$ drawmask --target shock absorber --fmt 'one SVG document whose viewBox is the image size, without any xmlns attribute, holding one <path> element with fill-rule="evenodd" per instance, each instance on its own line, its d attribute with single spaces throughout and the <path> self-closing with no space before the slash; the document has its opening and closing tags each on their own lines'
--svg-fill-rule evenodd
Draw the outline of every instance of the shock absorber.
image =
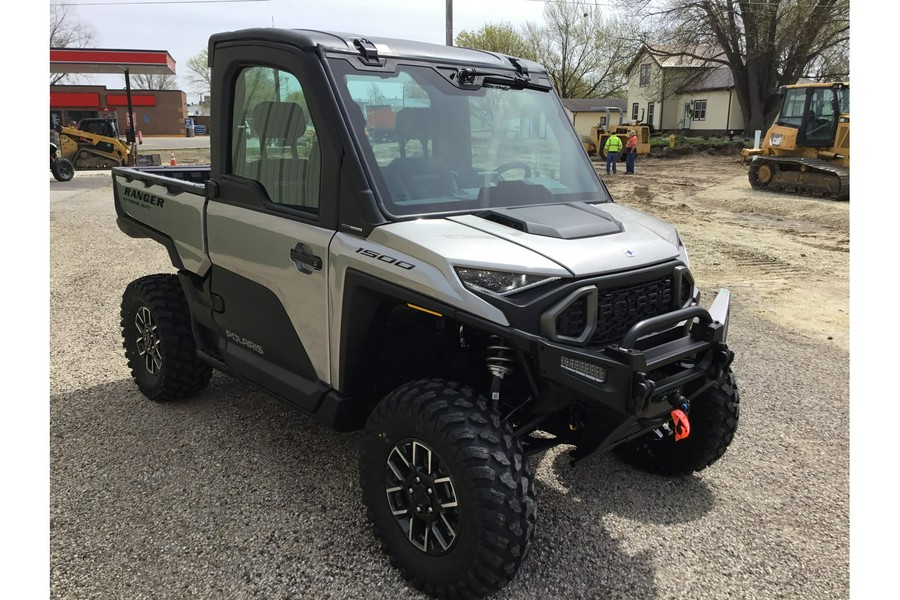
<svg viewBox="0 0 900 600">
<path fill-rule="evenodd" d="M 513 372 L 515 360 L 512 356 L 512 350 L 507 342 L 499 336 L 491 335 L 488 339 L 486 362 L 488 369 L 492 376 L 491 389 L 491 401 L 495 403 L 499 402 L 502 380 Z"/>
</svg>

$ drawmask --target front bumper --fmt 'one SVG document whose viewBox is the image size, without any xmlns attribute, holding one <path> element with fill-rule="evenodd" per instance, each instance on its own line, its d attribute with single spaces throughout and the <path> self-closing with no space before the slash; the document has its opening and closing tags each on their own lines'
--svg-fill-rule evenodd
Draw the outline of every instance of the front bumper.
<svg viewBox="0 0 900 600">
<path fill-rule="evenodd" d="M 726 345 L 730 306 L 730 291 L 721 289 L 708 310 L 695 305 L 641 321 L 632 326 L 619 344 L 596 350 L 553 342 L 543 338 L 532 342 L 541 379 L 548 389 L 567 396 L 574 396 L 579 404 L 594 414 L 578 434 L 573 458 L 577 460 L 594 452 L 607 450 L 620 443 L 653 430 L 669 420 L 676 403 L 692 400 L 716 383 L 732 362 L 734 354 Z"/>
<path fill-rule="evenodd" d="M 715 382 L 732 361 L 733 354 L 726 346 L 730 304 L 730 291 L 722 289 L 708 310 L 695 305 L 641 321 L 630 328 L 619 345 L 609 346 L 599 352 L 544 340 L 537 343 L 539 369 L 543 377 L 571 389 L 590 401 L 597 402 L 614 411 L 640 418 L 660 416 L 672 408 L 663 400 L 669 392 L 680 390 L 690 400 Z M 598 381 L 597 369 L 583 369 L 587 374 L 580 374 L 578 368 L 573 369 L 572 363 L 598 366 L 606 373 L 602 381 Z"/>
</svg>

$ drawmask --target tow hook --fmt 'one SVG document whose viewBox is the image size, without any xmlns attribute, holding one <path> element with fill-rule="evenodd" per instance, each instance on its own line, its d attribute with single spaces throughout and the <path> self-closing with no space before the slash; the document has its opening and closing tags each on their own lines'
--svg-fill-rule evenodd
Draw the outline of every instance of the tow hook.
<svg viewBox="0 0 900 600">
<path fill-rule="evenodd" d="M 670 396 L 669 400 L 673 407 L 673 409 L 670 414 L 672 421 L 671 425 L 668 421 L 654 431 L 655 435 L 661 439 L 674 434 L 676 442 L 688 437 L 690 433 L 690 425 L 688 414 L 690 411 L 690 403 L 683 395 L 675 393 Z"/>
<path fill-rule="evenodd" d="M 688 437 L 690 433 L 690 423 L 687 415 L 690 411 L 690 403 L 682 394 L 673 394 L 670 400 L 674 408 L 671 413 L 671 416 L 674 424 L 675 440 L 676 442 Z"/>
<path fill-rule="evenodd" d="M 687 416 L 681 409 L 676 409 L 672 411 L 671 415 L 674 422 L 675 436 L 675 442 L 679 441 L 688 437 L 690 433 L 690 424 Z"/>
</svg>

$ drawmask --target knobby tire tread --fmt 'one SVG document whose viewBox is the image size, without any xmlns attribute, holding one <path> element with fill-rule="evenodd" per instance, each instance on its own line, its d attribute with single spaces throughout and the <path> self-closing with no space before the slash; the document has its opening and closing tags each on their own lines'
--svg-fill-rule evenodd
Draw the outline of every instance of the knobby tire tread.
<svg viewBox="0 0 900 600">
<path fill-rule="evenodd" d="M 418 588 L 437 598 L 477 598 L 499 590 L 513 578 L 530 550 L 536 519 L 536 502 L 529 465 L 509 424 L 502 424 L 496 411 L 489 408 L 486 401 L 472 390 L 457 383 L 438 380 L 419 380 L 402 386 L 387 396 L 374 410 L 367 423 L 360 454 L 360 480 L 369 523 L 377 523 L 374 507 L 375 494 L 384 494 L 381 473 L 367 473 L 366 457 L 372 455 L 379 440 L 379 425 L 394 419 L 433 423 L 461 460 L 465 476 L 475 483 L 480 537 L 475 555 L 468 563 L 468 569 L 458 575 L 454 582 L 443 584 L 434 583 L 401 562 L 376 525 L 375 530 L 384 551 L 403 576 Z"/>
<path fill-rule="evenodd" d="M 195 395 L 207 385 L 212 375 L 212 368 L 198 357 L 192 332 L 190 311 L 177 275 L 171 274 L 157 274 L 143 277 L 131 282 L 123 295 L 120 324 L 123 335 L 123 345 L 131 374 L 142 393 L 152 400 L 159 402 L 175 401 Z M 128 336 L 133 334 L 135 309 L 141 305 L 148 306 L 159 332 L 162 366 L 158 374 L 149 374 L 135 348 Z"/>
<path fill-rule="evenodd" d="M 734 438 L 739 420 L 739 393 L 734 374 L 729 369 L 719 380 L 718 385 L 709 389 L 693 401 L 689 415 L 692 433 L 685 439 L 675 443 L 673 436 L 659 441 L 652 433 L 617 447 L 614 451 L 624 461 L 644 471 L 667 476 L 685 475 L 701 471 L 722 457 Z"/>
</svg>

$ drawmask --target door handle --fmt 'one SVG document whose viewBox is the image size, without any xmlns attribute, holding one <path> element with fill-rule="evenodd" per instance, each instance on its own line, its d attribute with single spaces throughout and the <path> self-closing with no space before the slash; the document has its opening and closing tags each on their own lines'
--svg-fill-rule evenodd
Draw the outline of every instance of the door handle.
<svg viewBox="0 0 900 600">
<path fill-rule="evenodd" d="M 318 271 L 322 269 L 323 263 L 321 258 L 314 255 L 308 247 L 302 243 L 298 243 L 290 252 L 290 257 L 298 271 L 309 274 L 314 270 Z"/>
</svg>

